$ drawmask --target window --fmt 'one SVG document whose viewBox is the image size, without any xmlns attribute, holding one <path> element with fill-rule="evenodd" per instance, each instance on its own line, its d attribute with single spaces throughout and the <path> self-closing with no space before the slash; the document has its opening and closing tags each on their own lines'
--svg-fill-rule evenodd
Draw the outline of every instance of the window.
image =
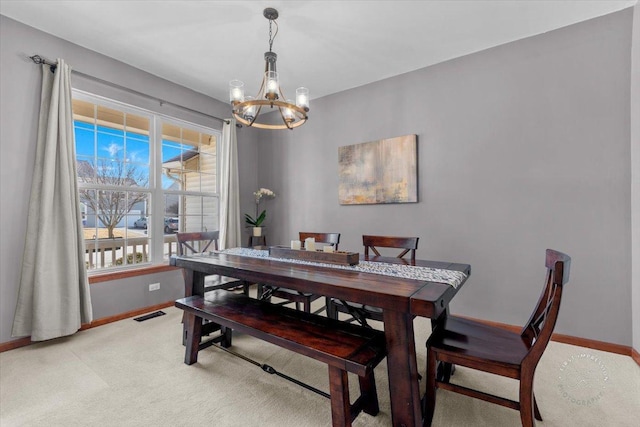
<svg viewBox="0 0 640 427">
<path fill-rule="evenodd" d="M 77 170 L 86 248 L 85 261 L 89 272 L 161 263 L 176 252 L 175 232 L 218 230 L 219 199 L 217 187 L 217 149 L 220 132 L 74 90 L 73 104 Z"/>
<path fill-rule="evenodd" d="M 212 133 L 202 132 L 169 123 L 162 123 L 162 130 L 162 186 L 165 199 L 165 216 L 177 216 L 180 224 L 180 229 L 184 231 L 210 231 L 217 230 L 219 222 L 218 218 L 217 171 L 217 139 Z"/>
</svg>

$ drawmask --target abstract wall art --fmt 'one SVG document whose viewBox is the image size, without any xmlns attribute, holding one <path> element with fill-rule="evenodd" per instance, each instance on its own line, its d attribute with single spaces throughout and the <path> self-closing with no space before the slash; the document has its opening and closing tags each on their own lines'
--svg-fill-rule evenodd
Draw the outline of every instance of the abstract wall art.
<svg viewBox="0 0 640 427">
<path fill-rule="evenodd" d="M 339 204 L 344 205 L 373 204 L 406 203 L 416 203 L 418 190 L 417 185 L 417 138 L 415 134 L 339 147 Z"/>
</svg>

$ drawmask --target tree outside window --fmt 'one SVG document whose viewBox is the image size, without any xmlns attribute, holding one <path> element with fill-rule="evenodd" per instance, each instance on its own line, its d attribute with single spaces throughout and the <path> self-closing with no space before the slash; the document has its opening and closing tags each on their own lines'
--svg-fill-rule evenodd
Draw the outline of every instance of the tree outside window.
<svg viewBox="0 0 640 427">
<path fill-rule="evenodd" d="M 89 269 L 93 270 L 138 264 L 161 263 L 176 250 L 175 232 L 218 230 L 218 204 L 217 131 L 156 115 L 148 111 L 74 91 L 73 111 L 76 146 L 77 175 L 80 194 L 87 251 L 86 261 Z M 154 219 L 159 216 L 164 216 L 164 224 L 161 228 Z M 155 153 L 159 150 L 159 161 L 154 161 Z"/>
</svg>

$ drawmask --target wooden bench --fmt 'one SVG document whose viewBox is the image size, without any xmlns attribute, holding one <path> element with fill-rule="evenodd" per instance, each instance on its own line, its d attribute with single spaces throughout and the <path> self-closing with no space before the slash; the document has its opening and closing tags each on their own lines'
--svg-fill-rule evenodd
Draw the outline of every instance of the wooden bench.
<svg viewBox="0 0 640 427">
<path fill-rule="evenodd" d="M 361 410 L 371 415 L 377 415 L 379 408 L 373 368 L 386 356 L 384 332 L 311 314 L 222 290 L 206 293 L 206 297 L 192 296 L 177 300 L 174 305 L 186 312 L 186 323 L 187 337 L 185 357 L 185 363 L 189 365 L 197 362 L 203 319 L 257 338 L 320 361 L 328 365 L 333 426 L 349 426 Z M 359 375 L 360 397 L 352 404 L 350 403 L 347 372 Z"/>
</svg>

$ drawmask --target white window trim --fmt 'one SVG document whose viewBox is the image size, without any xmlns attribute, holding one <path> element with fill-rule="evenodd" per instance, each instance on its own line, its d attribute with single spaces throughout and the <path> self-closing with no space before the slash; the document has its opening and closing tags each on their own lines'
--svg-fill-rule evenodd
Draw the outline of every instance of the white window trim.
<svg viewBox="0 0 640 427">
<path fill-rule="evenodd" d="M 154 111 L 81 90 L 72 88 L 72 98 L 100 105 L 130 114 L 147 117 L 150 121 L 149 132 L 149 145 L 150 165 L 149 188 L 142 191 L 149 191 L 151 198 L 152 223 L 149 228 L 151 235 L 151 243 L 149 249 L 150 262 L 128 266 L 102 268 L 88 271 L 89 276 L 105 274 L 122 271 L 141 269 L 166 264 L 164 257 L 164 194 L 194 195 L 220 198 L 219 185 L 220 158 L 219 154 L 222 131 L 201 125 Z M 190 129 L 215 136 L 217 142 L 216 149 L 216 187 L 214 192 L 179 192 L 162 189 L 162 140 L 158 141 L 157 135 L 162 135 L 162 127 L 163 123 L 169 124 Z"/>
</svg>

